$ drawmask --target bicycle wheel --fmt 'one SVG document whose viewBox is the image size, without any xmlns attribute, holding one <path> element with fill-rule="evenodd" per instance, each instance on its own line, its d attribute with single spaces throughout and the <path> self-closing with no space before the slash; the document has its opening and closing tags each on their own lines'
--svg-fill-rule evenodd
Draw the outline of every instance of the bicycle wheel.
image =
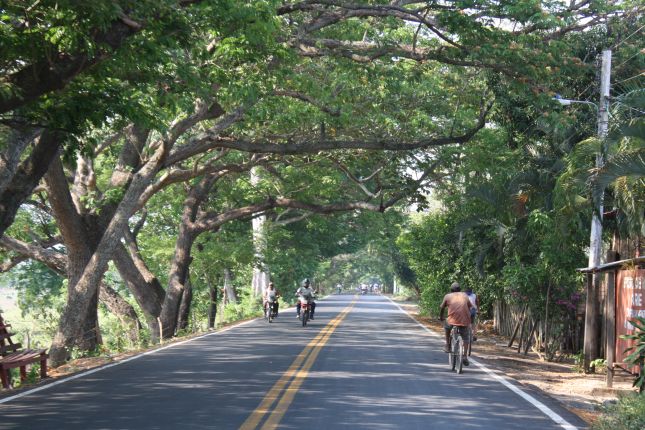
<svg viewBox="0 0 645 430">
<path fill-rule="evenodd" d="M 461 374 L 463 370 L 463 357 L 464 349 L 463 340 L 461 336 L 457 336 L 454 342 L 453 351 L 455 363 L 453 370 L 456 370 L 458 374 Z"/>
<path fill-rule="evenodd" d="M 454 352 L 454 339 L 451 338 L 450 341 L 449 351 L 450 351 L 448 354 L 450 367 L 453 372 L 455 369 L 456 364 L 456 360 Z"/>
</svg>

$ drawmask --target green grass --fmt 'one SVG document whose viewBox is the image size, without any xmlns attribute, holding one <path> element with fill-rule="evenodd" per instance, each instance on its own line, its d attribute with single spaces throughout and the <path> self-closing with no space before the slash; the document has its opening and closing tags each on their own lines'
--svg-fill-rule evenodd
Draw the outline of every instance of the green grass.
<svg viewBox="0 0 645 430">
<path fill-rule="evenodd" d="M 617 403 L 604 408 L 603 414 L 594 424 L 592 430 L 641 430 L 645 429 L 645 395 L 635 393 L 621 397 Z"/>
</svg>

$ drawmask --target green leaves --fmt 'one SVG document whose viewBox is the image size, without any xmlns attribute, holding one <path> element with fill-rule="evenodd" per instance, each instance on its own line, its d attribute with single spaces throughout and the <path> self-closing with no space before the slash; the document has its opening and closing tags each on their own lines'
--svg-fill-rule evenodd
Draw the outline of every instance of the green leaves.
<svg viewBox="0 0 645 430">
<path fill-rule="evenodd" d="M 645 364 L 645 318 L 641 317 L 637 317 L 633 319 L 629 321 L 635 328 L 635 333 L 627 335 L 622 335 L 621 338 L 627 340 L 631 340 L 635 342 L 634 346 L 629 348 L 624 352 L 630 352 L 630 354 L 625 357 L 625 361 L 632 366 L 637 366 L 640 368 L 640 372 L 637 376 L 633 384 L 634 388 L 636 386 L 641 394 L 645 389 L 645 374 L 644 370 Z"/>
</svg>

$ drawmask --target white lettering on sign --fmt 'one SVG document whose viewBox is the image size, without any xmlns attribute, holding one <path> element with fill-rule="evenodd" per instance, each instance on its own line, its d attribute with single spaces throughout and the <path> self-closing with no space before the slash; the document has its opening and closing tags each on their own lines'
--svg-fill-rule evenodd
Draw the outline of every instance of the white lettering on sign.
<svg viewBox="0 0 645 430">
<path fill-rule="evenodd" d="M 642 306 L 642 293 L 636 293 L 633 295 L 632 302 L 632 306 Z"/>
<path fill-rule="evenodd" d="M 623 288 L 626 289 L 634 289 L 634 279 L 633 277 L 629 277 L 625 276 L 623 282 Z"/>
<path fill-rule="evenodd" d="M 634 326 L 626 319 L 624 323 L 624 325 L 625 329 L 629 330 L 633 330 L 634 328 Z"/>
<path fill-rule="evenodd" d="M 630 318 L 640 317 L 645 318 L 645 309 L 638 310 L 636 309 L 629 309 L 627 312 L 628 315 L 626 315 Z"/>
</svg>

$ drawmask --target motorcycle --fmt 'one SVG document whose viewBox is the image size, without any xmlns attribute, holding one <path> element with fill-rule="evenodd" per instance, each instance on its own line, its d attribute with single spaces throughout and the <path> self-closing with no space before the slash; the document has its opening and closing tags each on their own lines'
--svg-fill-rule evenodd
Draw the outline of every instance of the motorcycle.
<svg viewBox="0 0 645 430">
<path fill-rule="evenodd" d="M 300 319 L 302 323 L 302 326 L 305 327 L 310 317 L 310 307 L 309 300 L 306 298 L 301 296 L 298 300 L 300 301 Z"/>
</svg>

